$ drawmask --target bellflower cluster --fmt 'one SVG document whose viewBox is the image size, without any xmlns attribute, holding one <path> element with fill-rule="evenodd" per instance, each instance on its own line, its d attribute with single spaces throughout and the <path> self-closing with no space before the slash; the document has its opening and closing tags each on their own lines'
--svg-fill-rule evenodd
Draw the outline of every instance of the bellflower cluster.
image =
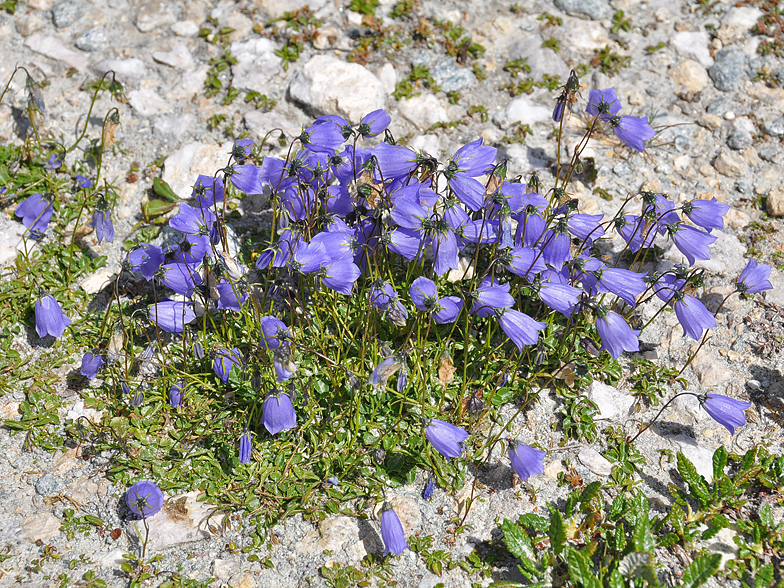
<svg viewBox="0 0 784 588">
<path fill-rule="evenodd" d="M 594 116 L 603 121 L 609 123 L 617 137 L 628 147 L 642 153 L 645 149 L 645 142 L 654 136 L 656 132 L 648 123 L 648 117 L 641 118 L 632 116 L 619 116 L 621 105 L 613 89 L 604 90 L 594 90 L 590 92 L 588 104 L 586 111 L 589 115 Z"/>
</svg>

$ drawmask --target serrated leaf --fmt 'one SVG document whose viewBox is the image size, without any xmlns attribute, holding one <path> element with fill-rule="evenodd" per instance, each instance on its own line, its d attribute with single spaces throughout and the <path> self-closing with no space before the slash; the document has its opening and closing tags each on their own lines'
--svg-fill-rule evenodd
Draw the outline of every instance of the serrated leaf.
<svg viewBox="0 0 784 588">
<path fill-rule="evenodd" d="M 689 486 L 690 493 L 699 501 L 702 506 L 706 505 L 709 501 L 710 495 L 707 482 L 703 476 L 698 473 L 694 465 L 680 452 L 677 453 L 677 465 L 678 471 L 682 478 Z"/>
<path fill-rule="evenodd" d="M 542 516 L 531 513 L 526 513 L 528 514 L 521 515 L 519 519 L 519 524 L 523 526 L 532 528 L 538 532 L 543 533 L 547 532 L 550 527 L 550 521 Z"/>
<path fill-rule="evenodd" d="M 613 569 L 609 576 L 608 581 L 608 588 L 625 588 L 625 583 L 621 574 L 617 569 Z"/>
<path fill-rule="evenodd" d="M 592 586 L 591 581 L 594 577 L 589 567 L 588 558 L 579 551 L 571 547 L 566 547 L 565 552 L 565 558 L 569 568 L 569 576 L 573 583 L 581 584 L 584 587 Z"/>
<path fill-rule="evenodd" d="M 555 511 L 550 521 L 549 533 L 548 533 L 553 551 L 556 555 L 560 555 L 566 543 L 567 537 L 565 524 L 561 514 L 559 511 Z"/>
<path fill-rule="evenodd" d="M 713 466 L 713 475 L 714 481 L 720 480 L 724 475 L 724 470 L 727 464 L 728 457 L 728 453 L 725 447 L 722 445 L 717 448 L 712 458 Z"/>
<path fill-rule="evenodd" d="M 648 516 L 648 511 L 642 511 L 639 515 L 632 533 L 635 546 L 638 551 L 652 553 L 655 547 L 655 539 L 652 532 L 650 522 Z"/>
<path fill-rule="evenodd" d="M 704 540 L 709 540 L 716 536 L 723 528 L 729 528 L 730 524 L 728 520 L 724 515 L 718 514 L 713 519 L 709 528 L 704 531 L 700 537 Z"/>
<path fill-rule="evenodd" d="M 615 549 L 618 553 L 622 553 L 625 549 L 627 543 L 625 533 L 625 528 L 623 522 L 619 522 L 617 526 L 616 526 L 614 538 L 615 540 Z"/>
<path fill-rule="evenodd" d="M 160 178 L 155 177 L 153 181 L 153 190 L 159 197 L 169 202 L 174 203 L 180 202 L 180 199 L 172 189 L 169 184 Z"/>
<path fill-rule="evenodd" d="M 612 502 L 608 513 L 610 520 L 616 520 L 624 513 L 626 504 L 626 500 L 624 494 L 619 494 Z"/>
<path fill-rule="evenodd" d="M 621 575 L 627 579 L 640 578 L 644 572 L 646 567 L 649 566 L 651 559 L 650 553 L 638 552 L 631 552 L 620 561 L 618 569 Z"/>
<path fill-rule="evenodd" d="M 582 492 L 579 498 L 579 503 L 584 504 L 591 502 L 599 493 L 601 489 L 602 485 L 600 481 L 594 481 L 585 488 Z"/>
<path fill-rule="evenodd" d="M 518 525 L 510 521 L 505 519 L 501 526 L 504 541 L 510 553 L 524 561 L 535 556 L 530 539 L 523 529 Z"/>
<path fill-rule="evenodd" d="M 759 516 L 762 523 L 769 529 L 773 529 L 775 525 L 771 508 L 769 503 L 766 502 L 762 507 L 759 512 Z"/>
<path fill-rule="evenodd" d="M 756 573 L 756 577 L 754 578 L 755 584 L 755 588 L 765 588 L 771 585 L 774 580 L 774 568 L 772 563 L 767 563 L 759 568 Z"/>
<path fill-rule="evenodd" d="M 718 570 L 722 559 L 720 554 L 709 554 L 696 559 L 684 569 L 682 579 L 684 584 L 684 588 L 696 588 L 703 585 L 709 578 L 713 577 Z"/>
</svg>

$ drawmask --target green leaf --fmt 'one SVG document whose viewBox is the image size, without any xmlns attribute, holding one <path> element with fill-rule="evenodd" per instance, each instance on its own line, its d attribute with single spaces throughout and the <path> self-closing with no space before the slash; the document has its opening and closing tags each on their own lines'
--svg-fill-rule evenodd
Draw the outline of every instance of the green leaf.
<svg viewBox="0 0 784 588">
<path fill-rule="evenodd" d="M 617 569 L 613 569 L 609 576 L 608 583 L 608 588 L 625 588 L 625 583 L 621 574 Z"/>
<path fill-rule="evenodd" d="M 519 524 L 523 526 L 532 528 L 538 532 L 543 533 L 547 532 L 550 527 L 550 521 L 542 516 L 531 513 L 526 513 L 528 514 L 521 515 L 519 519 Z"/>
<path fill-rule="evenodd" d="M 677 465 L 678 471 L 682 478 L 689 486 L 689 490 L 693 496 L 700 502 L 701 506 L 707 505 L 709 501 L 710 495 L 708 488 L 707 482 L 703 476 L 698 473 L 694 465 L 680 452 L 677 453 Z"/>
<path fill-rule="evenodd" d="M 754 579 L 755 585 L 754 583 L 755 588 L 765 588 L 771 585 L 774 579 L 774 568 L 772 563 L 768 563 L 757 569 L 756 576 Z"/>
<path fill-rule="evenodd" d="M 614 540 L 615 538 L 615 550 L 620 553 L 624 551 L 627 543 L 625 533 L 625 528 L 623 522 L 619 522 L 617 526 L 616 525 Z"/>
<path fill-rule="evenodd" d="M 714 452 L 713 459 L 713 476 L 715 482 L 724 476 L 724 469 L 727 465 L 728 455 L 726 448 L 722 445 Z"/>
<path fill-rule="evenodd" d="M 651 554 L 642 552 L 631 552 L 620 561 L 618 569 L 621 575 L 628 579 L 632 579 L 641 577 L 646 569 L 651 563 Z"/>
<path fill-rule="evenodd" d="M 718 513 L 713 519 L 709 528 L 704 531 L 701 536 L 702 540 L 707 540 L 711 539 L 715 536 L 724 528 L 729 528 L 730 524 L 726 516 Z"/>
<path fill-rule="evenodd" d="M 584 504 L 591 502 L 599 493 L 602 485 L 599 480 L 593 482 L 586 487 L 581 494 L 579 498 L 579 503 Z"/>
<path fill-rule="evenodd" d="M 588 558 L 578 550 L 571 547 L 566 547 L 565 552 L 565 558 L 568 564 L 569 570 L 569 576 L 572 581 L 578 583 L 587 588 L 594 585 L 590 582 L 595 579 L 589 567 Z"/>
<path fill-rule="evenodd" d="M 713 577 L 718 570 L 721 562 L 721 554 L 709 554 L 696 559 L 684 570 L 682 578 L 684 584 L 684 588 L 696 588 L 703 585 L 709 578 Z"/>
<path fill-rule="evenodd" d="M 634 528 L 632 534 L 636 549 L 639 551 L 652 553 L 656 544 L 654 536 L 653 536 L 647 510 L 643 510 L 639 515 Z"/>
<path fill-rule="evenodd" d="M 160 198 L 173 203 L 179 203 L 180 199 L 168 184 L 168 183 L 161 179 L 162 178 L 155 177 L 153 181 L 153 190 Z"/>
<path fill-rule="evenodd" d="M 557 556 L 563 551 L 567 538 L 565 524 L 560 511 L 555 510 L 550 521 L 549 536 L 553 551 Z"/>
<path fill-rule="evenodd" d="M 141 208 L 144 219 L 149 222 L 153 218 L 159 217 L 169 212 L 174 209 L 176 205 L 159 199 L 153 199 L 141 205 Z"/>
<path fill-rule="evenodd" d="M 531 558 L 535 558 L 535 556 L 530 539 L 523 529 L 518 525 L 509 520 L 505 519 L 500 528 L 504 534 L 503 538 L 509 552 L 522 560 L 527 560 Z"/>
<path fill-rule="evenodd" d="M 84 518 L 85 521 L 93 525 L 98 527 L 102 527 L 104 526 L 104 522 L 99 517 L 92 515 L 85 515 Z"/>
</svg>

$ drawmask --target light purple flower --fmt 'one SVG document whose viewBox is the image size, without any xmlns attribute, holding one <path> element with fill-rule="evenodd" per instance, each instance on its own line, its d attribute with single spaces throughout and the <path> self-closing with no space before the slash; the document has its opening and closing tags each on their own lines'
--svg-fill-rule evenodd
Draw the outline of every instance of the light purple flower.
<svg viewBox="0 0 784 588">
<path fill-rule="evenodd" d="M 153 516 L 159 512 L 163 505 L 163 494 L 159 487 L 153 482 L 145 480 L 141 480 L 129 488 L 126 494 L 126 503 L 129 508 L 135 515 L 143 518 L 147 518 Z"/>
<path fill-rule="evenodd" d="M 459 457 L 463 452 L 463 448 L 462 443 L 467 439 L 469 434 L 463 429 L 452 424 L 438 419 L 432 418 L 426 429 L 426 436 L 428 440 L 439 453 L 448 459 Z"/>
<path fill-rule="evenodd" d="M 91 352 L 88 352 L 83 355 L 82 364 L 80 370 L 81 375 L 91 380 L 95 378 L 99 370 L 104 363 L 103 359 L 99 354 L 95 354 Z"/>
<path fill-rule="evenodd" d="M 639 331 L 631 329 L 622 316 L 612 311 L 608 311 L 605 315 L 597 318 L 596 323 L 597 330 L 602 341 L 602 345 L 601 349 L 608 351 L 613 358 L 617 358 L 625 351 L 639 351 L 639 343 L 638 339 Z"/>
<path fill-rule="evenodd" d="M 250 462 L 251 456 L 252 446 L 252 442 L 251 437 L 249 432 L 246 432 L 241 435 L 240 439 L 239 460 L 241 464 L 246 464 Z"/>
<path fill-rule="evenodd" d="M 744 411 L 751 407 L 751 403 L 735 400 L 725 396 L 716 394 L 708 394 L 704 397 L 701 397 L 700 400 L 703 407 L 714 420 L 727 428 L 731 435 L 735 433 L 735 428 L 744 426 L 746 422 Z"/>
<path fill-rule="evenodd" d="M 521 481 L 526 481 L 530 476 L 544 473 L 543 460 L 546 454 L 542 451 L 536 449 L 530 446 L 515 440 L 510 442 L 510 446 L 507 453 L 511 463 L 512 468 L 519 477 Z"/>
<path fill-rule="evenodd" d="M 610 119 L 610 123 L 616 135 L 626 146 L 639 152 L 645 151 L 645 142 L 654 136 L 656 132 L 648 123 L 648 117 L 641 118 L 632 116 L 626 116 L 622 117 L 614 116 Z"/>
<path fill-rule="evenodd" d="M 745 294 L 755 294 L 773 288 L 769 278 L 771 271 L 771 267 L 764 264 L 759 264 L 755 259 L 750 259 L 736 283 L 736 289 Z"/>
<path fill-rule="evenodd" d="M 705 329 L 715 328 L 717 325 L 714 315 L 698 300 L 692 296 L 683 294 L 679 292 L 675 296 L 674 308 L 677 318 L 684 330 L 684 336 L 688 336 L 696 340 L 701 338 Z"/>
<path fill-rule="evenodd" d="M 35 304 L 36 331 L 41 338 L 48 334 L 58 338 L 63 334 L 65 327 L 71 324 L 71 320 L 64 314 L 58 302 L 50 294 L 46 294 L 39 297 Z"/>
<path fill-rule="evenodd" d="M 294 408 L 289 394 L 278 391 L 273 391 L 269 393 L 264 401 L 262 409 L 262 422 L 264 426 L 271 435 L 275 435 L 282 431 L 292 429 L 296 427 L 296 412 Z"/>
<path fill-rule="evenodd" d="M 389 504 L 385 503 L 382 508 L 380 525 L 382 538 L 385 548 L 384 555 L 391 553 L 398 556 L 408 547 L 403 528 L 398 516 Z"/>
<path fill-rule="evenodd" d="M 156 325 L 164 331 L 171 333 L 182 333 L 185 325 L 195 320 L 196 316 L 193 310 L 191 303 L 179 301 L 165 300 L 164 301 L 148 306 L 148 317 L 151 322 Z"/>
</svg>

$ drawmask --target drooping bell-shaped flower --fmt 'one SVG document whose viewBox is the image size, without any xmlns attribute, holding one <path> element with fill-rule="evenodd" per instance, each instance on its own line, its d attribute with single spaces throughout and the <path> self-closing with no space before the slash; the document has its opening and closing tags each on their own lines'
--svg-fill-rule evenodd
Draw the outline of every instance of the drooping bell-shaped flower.
<svg viewBox="0 0 784 588">
<path fill-rule="evenodd" d="M 43 294 L 38 299 L 35 304 L 36 331 L 41 338 L 48 334 L 58 338 L 63 334 L 65 327 L 71 324 L 71 320 L 64 314 L 58 302 L 50 294 Z"/>
<path fill-rule="evenodd" d="M 601 349 L 608 351 L 612 357 L 617 359 L 624 351 L 639 351 L 639 341 L 638 339 L 639 331 L 631 329 L 622 316 L 612 311 L 607 311 L 602 315 L 598 316 L 596 320 L 596 327 L 599 335 L 602 341 L 602 345 Z"/>
<path fill-rule="evenodd" d="M 274 390 L 269 393 L 264 401 L 262 409 L 262 422 L 264 426 L 271 435 L 275 435 L 282 431 L 292 429 L 296 427 L 296 412 L 289 394 L 278 390 Z"/>
<path fill-rule="evenodd" d="M 755 294 L 773 288 L 769 278 L 771 271 L 771 267 L 764 264 L 759 264 L 755 259 L 750 259 L 743 271 L 736 282 L 736 290 L 746 294 Z"/>
<path fill-rule="evenodd" d="M 359 134 L 364 137 L 373 137 L 383 133 L 391 121 L 391 117 L 387 112 L 382 109 L 378 109 L 362 117 L 358 129 Z"/>
<path fill-rule="evenodd" d="M 156 325 L 164 331 L 171 333 L 182 333 L 184 329 L 184 325 L 190 323 L 195 320 L 196 316 L 191 303 L 180 301 L 165 300 L 148 307 L 148 317 L 151 322 Z"/>
<path fill-rule="evenodd" d="M 173 383 L 169 390 L 168 396 L 169 400 L 169 403 L 172 408 L 176 408 L 182 405 L 185 386 L 184 380 L 178 380 Z"/>
<path fill-rule="evenodd" d="M 455 458 L 461 456 L 463 452 L 463 442 L 467 439 L 469 434 L 463 429 L 452 424 L 438 419 L 432 418 L 426 428 L 426 436 L 428 440 L 441 455 L 448 459 Z"/>
<path fill-rule="evenodd" d="M 701 338 L 705 329 L 715 328 L 717 325 L 714 315 L 698 300 L 692 296 L 679 292 L 675 294 L 673 306 L 678 320 L 684 331 L 684 336 L 688 336 L 696 340 Z"/>
<path fill-rule="evenodd" d="M 222 349 L 218 351 L 213 362 L 213 370 L 218 377 L 225 383 L 228 382 L 230 372 L 235 367 L 242 367 L 242 356 L 238 348 L 233 348 L 230 350 L 226 349 Z"/>
<path fill-rule="evenodd" d="M 408 546 L 402 525 L 398 516 L 389 504 L 386 502 L 382 508 L 380 525 L 382 538 L 385 547 L 384 556 L 390 553 L 399 556 Z"/>
<path fill-rule="evenodd" d="M 91 380 L 96 377 L 99 370 L 104 363 L 102 357 L 96 353 L 88 352 L 83 355 L 82 364 L 80 370 L 81 375 Z"/>
<path fill-rule="evenodd" d="M 727 428 L 730 434 L 734 434 L 735 428 L 744 426 L 746 422 L 744 411 L 751 407 L 751 403 L 737 400 L 718 394 L 708 394 L 704 396 L 700 396 L 700 401 L 702 406 L 715 421 Z"/>
<path fill-rule="evenodd" d="M 249 463 L 251 458 L 252 444 L 250 433 L 246 431 L 246 432 L 241 435 L 240 440 L 239 456 L 239 460 L 241 464 L 245 464 Z"/>
<path fill-rule="evenodd" d="M 544 473 L 543 460 L 546 454 L 542 451 L 536 449 L 528 445 L 515 440 L 510 440 L 507 454 L 510 460 L 511 466 L 522 482 L 531 476 Z"/>
<path fill-rule="evenodd" d="M 546 328 L 547 324 L 533 319 L 527 315 L 523 313 L 510 308 L 497 311 L 499 315 L 499 322 L 503 331 L 518 348 L 522 353 L 522 348 L 526 345 L 535 345 L 538 341 L 539 331 Z"/>
<path fill-rule="evenodd" d="M 614 116 L 610 119 L 610 124 L 617 137 L 628 147 L 639 152 L 645 151 L 645 142 L 654 136 L 656 132 L 648 123 L 648 117 L 640 118 L 641 117 L 627 116 L 622 117 Z"/>
</svg>

